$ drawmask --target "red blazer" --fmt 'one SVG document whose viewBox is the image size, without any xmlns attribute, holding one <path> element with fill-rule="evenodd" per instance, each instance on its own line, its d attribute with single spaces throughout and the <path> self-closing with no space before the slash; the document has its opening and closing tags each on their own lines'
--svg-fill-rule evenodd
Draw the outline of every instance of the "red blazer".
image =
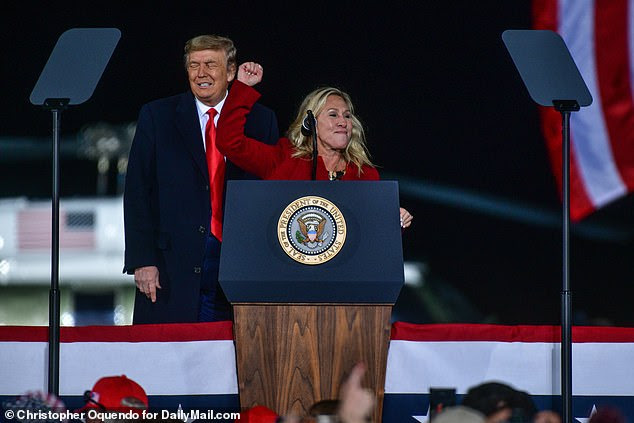
<svg viewBox="0 0 634 423">
<path fill-rule="evenodd" d="M 219 120 L 216 140 L 217 148 L 230 160 L 245 171 L 252 173 L 263 179 L 276 180 L 311 180 L 312 159 L 292 157 L 293 145 L 287 138 L 280 138 L 276 145 L 268 145 L 244 135 L 244 128 L 246 117 L 254 103 L 259 99 L 260 95 L 256 90 L 236 80 L 226 100 Z M 348 163 L 345 173 L 341 180 L 379 180 L 379 174 L 374 167 L 364 165 L 360 176 L 356 164 Z M 321 157 L 318 157 L 316 180 L 329 180 L 328 172 Z"/>
</svg>

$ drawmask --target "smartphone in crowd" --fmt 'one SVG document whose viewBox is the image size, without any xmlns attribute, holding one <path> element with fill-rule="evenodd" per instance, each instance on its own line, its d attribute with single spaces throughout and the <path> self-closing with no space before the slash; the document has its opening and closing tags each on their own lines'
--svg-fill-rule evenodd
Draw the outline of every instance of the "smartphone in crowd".
<svg viewBox="0 0 634 423">
<path fill-rule="evenodd" d="M 430 395 L 429 418 L 430 422 L 441 412 L 446 408 L 456 405 L 456 388 L 430 388 Z"/>
</svg>

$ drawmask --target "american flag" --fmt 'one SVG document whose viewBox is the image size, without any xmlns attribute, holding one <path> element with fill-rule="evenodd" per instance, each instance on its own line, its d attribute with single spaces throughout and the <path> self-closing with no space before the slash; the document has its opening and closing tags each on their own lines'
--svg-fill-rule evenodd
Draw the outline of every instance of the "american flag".
<svg viewBox="0 0 634 423">
<path fill-rule="evenodd" d="M 533 25 L 535 29 L 546 29 L 558 32 L 563 38 L 593 97 L 593 104 L 571 114 L 571 164 L 570 169 L 571 203 L 571 219 L 579 220 L 601 207 L 634 190 L 634 102 L 633 98 L 634 62 L 634 0 L 533 0 Z M 561 189 L 562 176 L 561 149 L 561 115 L 550 107 L 541 109 L 542 124 L 554 173 Z"/>
<path fill-rule="evenodd" d="M 23 250 L 37 250 L 50 249 L 52 241 L 52 210 L 44 208 L 23 209 L 18 212 L 17 230 L 18 249 Z M 94 211 L 66 211 L 60 210 L 59 235 L 59 243 L 60 249 L 95 249 L 95 236 L 94 231 L 95 223 Z"/>
</svg>

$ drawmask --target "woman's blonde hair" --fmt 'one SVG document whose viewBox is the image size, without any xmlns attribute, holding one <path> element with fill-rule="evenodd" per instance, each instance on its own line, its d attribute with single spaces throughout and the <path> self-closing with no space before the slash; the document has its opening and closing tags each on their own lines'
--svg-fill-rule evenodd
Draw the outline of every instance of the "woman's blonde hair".
<svg viewBox="0 0 634 423">
<path fill-rule="evenodd" d="M 351 114 L 352 129 L 350 141 L 343 152 L 343 157 L 345 161 L 354 163 L 358 168 L 359 175 L 361 174 L 363 165 L 373 166 L 366 144 L 365 136 L 363 127 L 359 119 L 355 116 L 352 102 L 348 94 L 336 88 L 330 87 L 325 87 L 314 90 L 305 97 L 300 106 L 296 117 L 289 127 L 286 135 L 293 144 L 295 149 L 292 157 L 308 158 L 312 157 L 313 149 L 311 137 L 304 136 L 301 132 L 302 124 L 308 110 L 312 110 L 316 118 L 323 111 L 327 98 L 331 95 L 338 96 L 344 100 Z"/>
</svg>

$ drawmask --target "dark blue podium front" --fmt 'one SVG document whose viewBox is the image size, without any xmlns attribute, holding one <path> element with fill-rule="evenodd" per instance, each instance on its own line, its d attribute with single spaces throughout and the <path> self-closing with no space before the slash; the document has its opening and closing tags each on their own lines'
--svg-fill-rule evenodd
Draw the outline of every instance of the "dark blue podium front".
<svg viewBox="0 0 634 423">
<path fill-rule="evenodd" d="M 394 304 L 403 284 L 403 260 L 399 214 L 398 184 L 394 181 L 228 181 L 227 188 L 219 280 L 230 303 L 309 303 Z M 307 265 L 293 260 L 283 250 L 278 240 L 278 222 L 281 215 L 290 203 L 305 196 L 316 196 L 324 198 L 336 205 L 343 215 L 347 226 L 345 243 L 336 256 L 323 264 Z"/>
</svg>

